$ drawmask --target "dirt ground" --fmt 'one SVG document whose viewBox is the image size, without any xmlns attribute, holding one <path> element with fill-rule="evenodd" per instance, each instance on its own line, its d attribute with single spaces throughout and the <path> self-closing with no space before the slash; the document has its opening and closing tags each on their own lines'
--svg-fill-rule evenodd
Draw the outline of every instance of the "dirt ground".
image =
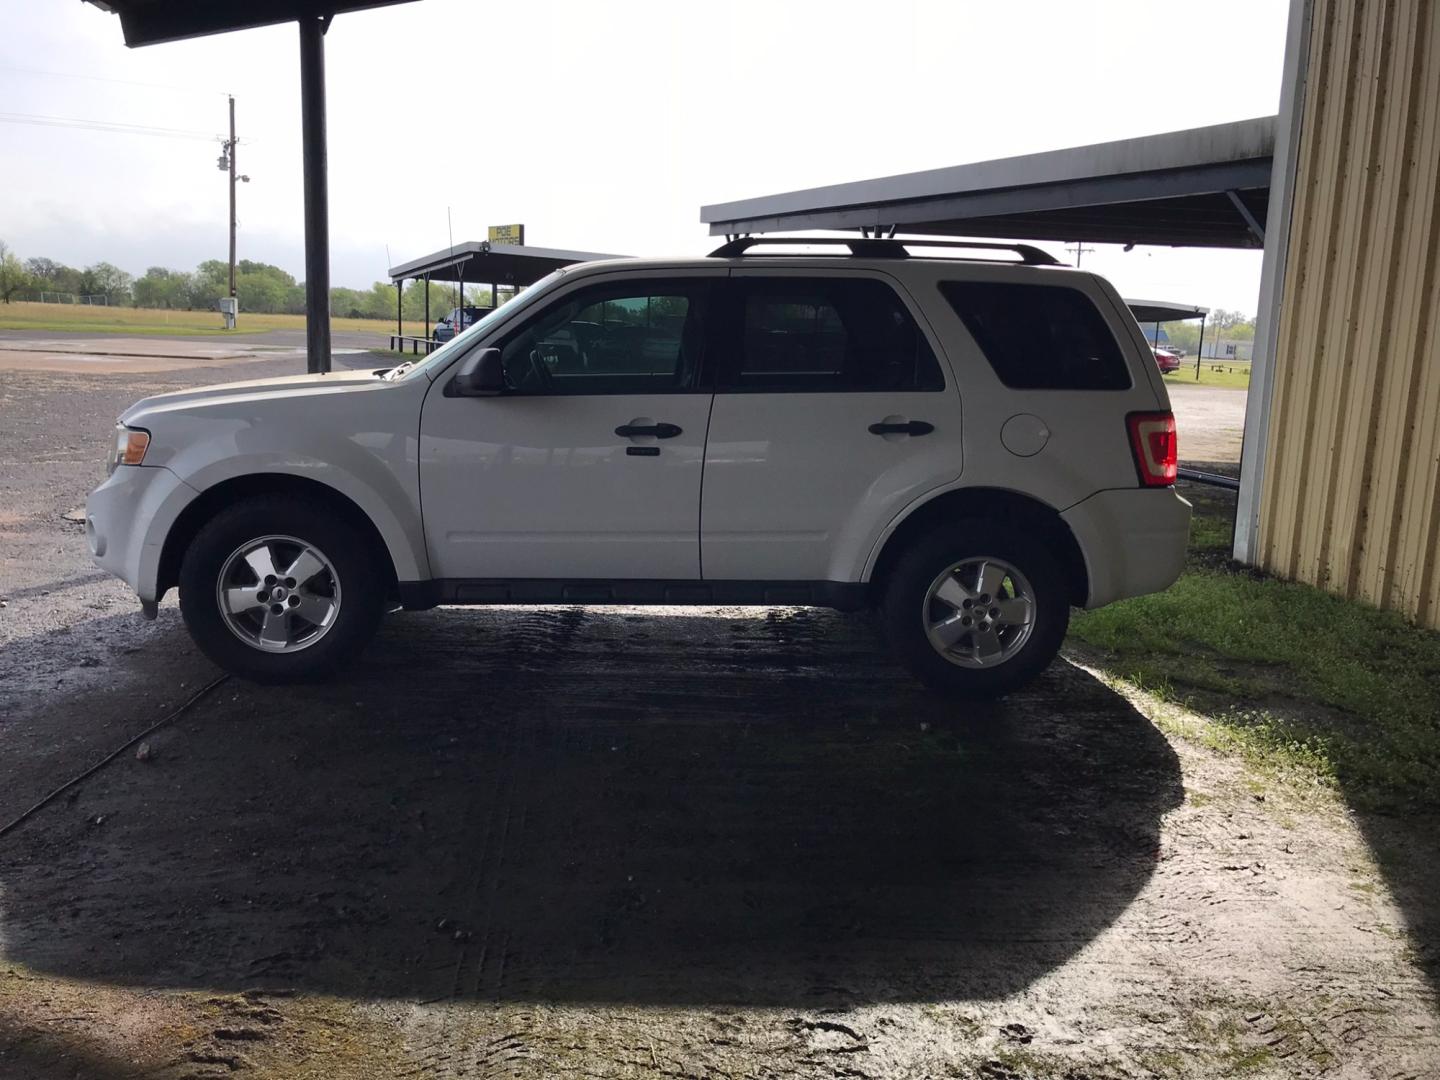
<svg viewBox="0 0 1440 1080">
<path fill-rule="evenodd" d="M 114 374 L 182 373 L 186 378 L 207 367 L 220 366 L 232 368 L 240 362 L 271 360 L 282 362 L 288 371 L 304 370 L 306 350 L 302 334 L 280 333 L 251 335 L 153 338 L 91 334 L 61 336 L 49 333 L 0 331 L 0 372 L 45 371 L 75 373 L 103 371 Z M 331 353 L 341 361 L 366 354 L 373 345 L 372 335 L 349 334 L 342 337 L 363 340 L 365 347 L 337 345 Z M 238 377 L 233 370 L 223 378 L 227 379 Z"/>
<path fill-rule="evenodd" d="M 0 1077 L 964 1077 L 986 1078 L 1427 1077 L 1440 1075 L 1435 946 L 1408 897 L 1440 889 L 1440 869 L 1421 864 L 1401 883 L 1382 873 L 1376 837 L 1330 792 L 1298 790 L 1163 729 L 1171 706 L 1106 684 L 1073 652 L 1028 691 L 995 706 L 958 706 L 925 693 L 885 656 L 865 618 L 803 609 L 554 609 L 441 609 L 394 616 L 356 669 L 328 686 L 276 689 L 227 680 L 171 725 L 0 840 Z M 150 373 L 0 372 L 0 827 L 217 676 L 188 644 L 172 596 L 148 624 L 125 589 L 88 564 L 81 526 L 65 516 L 97 481 L 112 417 L 134 397 L 166 387 L 295 370 L 290 359 Z"/>
</svg>

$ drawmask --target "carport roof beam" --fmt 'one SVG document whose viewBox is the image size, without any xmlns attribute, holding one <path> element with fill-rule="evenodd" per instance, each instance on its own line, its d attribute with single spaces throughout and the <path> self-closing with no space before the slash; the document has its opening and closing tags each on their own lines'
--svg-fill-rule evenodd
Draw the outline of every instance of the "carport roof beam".
<svg viewBox="0 0 1440 1080">
<path fill-rule="evenodd" d="M 821 187 L 701 207 L 701 219 L 714 235 L 829 229 L 894 228 L 909 234 L 1237 248 L 1259 248 L 1267 211 L 1276 117 L 1263 117 L 1231 123 Z"/>
</svg>

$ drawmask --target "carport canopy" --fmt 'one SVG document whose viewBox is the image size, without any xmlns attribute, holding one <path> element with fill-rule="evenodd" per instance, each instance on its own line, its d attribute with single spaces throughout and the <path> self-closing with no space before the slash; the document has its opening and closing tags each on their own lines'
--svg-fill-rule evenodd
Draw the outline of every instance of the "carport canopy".
<svg viewBox="0 0 1440 1080">
<path fill-rule="evenodd" d="M 1126 299 L 1124 302 L 1140 323 L 1181 321 L 1198 318 L 1202 319 L 1208 314 L 1209 308 L 1191 305 L 1145 300 Z"/>
<path fill-rule="evenodd" d="M 715 236 L 822 229 L 858 229 L 881 236 L 895 233 L 1104 243 L 1260 249 L 1263 245 L 1277 117 L 1270 116 L 1192 129 L 777 194 L 701 207 L 701 219 Z"/>
<path fill-rule="evenodd" d="M 623 257 L 614 255 L 521 245 L 492 244 L 487 241 L 468 241 L 390 268 L 389 276 L 397 288 L 397 337 L 404 343 L 403 332 L 403 294 L 405 281 L 414 279 L 425 280 L 425 320 L 428 331 L 430 321 L 429 284 L 432 280 L 459 283 L 462 306 L 464 284 L 488 284 L 491 289 L 491 304 L 498 307 L 500 286 L 505 285 L 517 290 L 532 284 L 557 269 L 574 263 Z"/>
<path fill-rule="evenodd" d="M 389 277 L 397 284 L 405 280 L 426 278 L 443 281 L 500 284 L 522 287 L 532 284 L 556 269 L 574 263 L 622 257 L 614 255 L 519 245 L 492 244 L 485 241 L 471 241 L 462 243 L 390 268 Z"/>
<path fill-rule="evenodd" d="M 96 6 L 119 15 L 126 45 L 132 47 L 156 44 L 310 18 L 331 18 L 338 14 L 412 1 L 408 0 L 247 0 L 243 4 L 230 0 L 89 0 Z"/>
<path fill-rule="evenodd" d="M 1197 379 L 1201 353 L 1203 348 L 1206 319 L 1209 309 L 1201 306 L 1149 300 L 1126 299 L 1124 302 L 1142 328 L 1142 332 L 1153 347 L 1159 348 L 1161 322 L 1181 321 L 1200 318 L 1199 338 L 1196 353 Z M 1152 333 L 1144 330 L 1145 324 L 1154 324 Z M 1191 471 L 1189 478 L 1194 479 L 1198 476 Z M 1228 481 L 1224 486 L 1231 486 Z"/>
</svg>

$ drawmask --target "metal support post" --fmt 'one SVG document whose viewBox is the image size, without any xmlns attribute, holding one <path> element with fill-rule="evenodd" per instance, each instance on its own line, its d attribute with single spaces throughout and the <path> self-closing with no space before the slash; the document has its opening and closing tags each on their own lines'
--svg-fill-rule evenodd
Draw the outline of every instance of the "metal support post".
<svg viewBox="0 0 1440 1080">
<path fill-rule="evenodd" d="M 1206 315 L 1202 313 L 1202 318 L 1197 346 L 1196 371 L 1195 378 L 1199 382 L 1201 365 L 1203 354 L 1203 344 L 1206 319 Z"/>
<path fill-rule="evenodd" d="M 307 344 L 307 368 L 312 374 L 331 371 L 330 289 L 329 285 L 327 149 L 324 57 L 324 35 L 331 17 L 306 16 L 299 19 L 304 184 Z"/>
</svg>

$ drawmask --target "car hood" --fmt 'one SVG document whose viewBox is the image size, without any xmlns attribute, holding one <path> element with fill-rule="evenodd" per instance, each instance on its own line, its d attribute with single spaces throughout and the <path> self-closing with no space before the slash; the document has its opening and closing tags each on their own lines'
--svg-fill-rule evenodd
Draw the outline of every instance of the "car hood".
<svg viewBox="0 0 1440 1080">
<path fill-rule="evenodd" d="M 258 401 L 319 395 L 326 396 L 400 385 L 379 379 L 371 369 L 362 370 L 288 376 L 235 382 L 202 387 L 152 396 L 135 403 L 119 418 L 122 423 L 135 423 L 143 417 L 171 411 L 183 411 L 247 399 Z"/>
</svg>

